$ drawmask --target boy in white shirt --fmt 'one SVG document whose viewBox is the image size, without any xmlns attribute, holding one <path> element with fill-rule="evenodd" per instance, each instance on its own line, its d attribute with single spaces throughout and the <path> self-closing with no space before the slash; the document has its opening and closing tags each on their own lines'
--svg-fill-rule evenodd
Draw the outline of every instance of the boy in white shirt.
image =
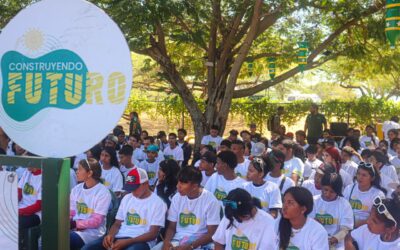
<svg viewBox="0 0 400 250">
<path fill-rule="evenodd" d="M 201 141 L 201 145 L 200 148 L 202 148 L 206 145 L 211 145 L 217 152 L 222 139 L 223 138 L 219 136 L 219 127 L 215 125 L 213 125 L 210 130 L 210 134 L 203 137 Z"/>
<path fill-rule="evenodd" d="M 177 141 L 177 135 L 174 133 L 170 133 L 168 137 L 168 140 L 169 146 L 164 149 L 164 158 L 167 159 L 173 159 L 175 160 L 181 165 L 184 159 L 183 155 L 183 151 L 181 147 L 178 146 Z"/>
<path fill-rule="evenodd" d="M 304 149 L 302 150 L 306 150 L 309 146 L 310 145 L 306 143 L 306 133 L 302 130 L 297 130 L 299 131 L 296 131 L 295 136 L 296 142 Z"/>
<path fill-rule="evenodd" d="M 220 222 L 220 206 L 218 201 L 213 194 L 202 188 L 200 185 L 202 177 L 200 172 L 197 168 L 191 167 L 185 167 L 178 173 L 178 183 L 177 188 L 178 192 L 172 199 L 171 207 L 168 212 L 168 226 L 165 237 L 164 242 L 157 245 L 154 249 L 161 249 L 165 250 L 174 249 L 209 249 L 212 240 L 212 236 L 215 232 Z"/>
<path fill-rule="evenodd" d="M 235 154 L 231 151 L 222 151 L 217 156 L 217 161 L 216 168 L 217 172 L 212 175 L 207 182 L 204 188 L 215 195 L 215 196 L 220 202 L 222 207 L 222 200 L 226 198 L 227 194 L 232 190 L 236 188 L 241 188 L 245 181 L 241 178 L 237 176 L 234 170 L 237 165 L 237 159 Z"/>
<path fill-rule="evenodd" d="M 307 180 L 310 176 L 313 170 L 317 169 L 317 168 L 323 164 L 323 162 L 319 160 L 316 156 L 317 152 L 317 147 L 314 145 L 310 145 L 305 151 L 307 158 L 306 162 L 304 164 L 304 179 Z"/>
<path fill-rule="evenodd" d="M 285 154 L 284 173 L 285 177 L 289 177 L 295 182 L 296 186 L 298 182 L 303 176 L 304 168 L 304 163 L 299 158 L 295 157 L 294 158 L 293 149 L 294 143 L 292 140 L 286 139 L 279 143 L 277 148 L 282 152 Z"/>
<path fill-rule="evenodd" d="M 358 166 L 358 164 L 352 160 L 353 155 L 355 151 L 352 147 L 348 146 L 346 146 L 342 148 L 341 155 L 342 162 L 341 166 L 341 169 L 345 170 L 353 179 L 355 178 Z"/>
<path fill-rule="evenodd" d="M 116 216 L 116 220 L 110 229 L 107 235 L 86 245 L 83 250 L 111 249 L 144 250 L 148 250 L 155 245 L 156 238 L 161 227 L 163 227 L 165 222 L 165 214 L 167 210 L 166 204 L 155 194 L 150 190 L 146 171 L 139 168 L 135 168 L 129 172 L 124 186 L 124 190 L 130 193 L 125 196 L 122 200 Z"/>
<path fill-rule="evenodd" d="M 146 150 L 145 150 L 147 154 L 147 159 L 141 162 L 140 161 L 139 167 L 145 170 L 146 171 L 149 178 L 149 184 L 151 188 L 153 188 L 155 184 L 159 167 L 159 161 L 157 160 L 158 152 L 159 151 L 158 146 L 154 145 L 149 145 L 151 146 L 148 146 Z"/>
<path fill-rule="evenodd" d="M 217 159 L 217 158 L 214 152 L 208 151 L 206 152 L 205 152 L 201 158 L 199 168 L 202 174 L 202 179 L 201 186 L 204 187 L 208 180 L 215 172 L 215 166 Z"/>
<path fill-rule="evenodd" d="M 236 156 L 237 161 L 237 165 L 235 169 L 235 171 L 236 175 L 245 179 L 247 174 L 248 169 L 250 162 L 249 160 L 244 158 L 245 144 L 242 142 L 244 141 L 236 140 L 232 142 L 231 148 L 232 152 L 234 152 Z"/>
</svg>

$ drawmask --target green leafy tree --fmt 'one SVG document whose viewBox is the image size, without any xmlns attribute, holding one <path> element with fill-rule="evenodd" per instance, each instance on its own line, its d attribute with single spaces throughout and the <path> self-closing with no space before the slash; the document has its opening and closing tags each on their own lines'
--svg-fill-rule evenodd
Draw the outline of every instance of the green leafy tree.
<svg viewBox="0 0 400 250">
<path fill-rule="evenodd" d="M 374 0 L 354 1 L 348 0 L 337 1 L 293 0 L 178 0 L 154 0 L 150 1 L 134 0 L 92 0 L 107 12 L 120 26 L 128 41 L 131 51 L 147 56 L 157 63 L 159 68 L 154 76 L 160 81 L 168 82 L 173 92 L 179 94 L 192 120 L 196 138 L 196 146 L 212 124 L 218 125 L 223 129 L 225 127 L 233 98 L 250 96 L 290 79 L 300 72 L 297 62 L 297 42 L 307 41 L 309 45 L 309 52 L 304 69 L 308 70 L 321 66 L 326 62 L 340 56 L 357 57 L 362 44 L 356 39 L 373 35 L 382 37 L 384 26 L 379 26 L 383 15 L 384 0 Z M 277 57 L 277 73 L 274 79 L 269 79 L 265 59 L 272 56 Z M 204 102 L 204 110 L 196 100 L 196 88 L 201 89 Z M 369 33 L 365 33 L 365 23 L 371 23 L 368 27 Z M 149 62 L 148 67 L 155 67 Z"/>
</svg>

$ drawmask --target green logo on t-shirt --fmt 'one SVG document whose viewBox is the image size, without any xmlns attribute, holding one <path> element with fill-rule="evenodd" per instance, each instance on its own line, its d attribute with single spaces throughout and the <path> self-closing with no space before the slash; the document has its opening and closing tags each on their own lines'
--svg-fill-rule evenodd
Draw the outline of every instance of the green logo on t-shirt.
<svg viewBox="0 0 400 250">
<path fill-rule="evenodd" d="M 76 202 L 77 212 L 79 214 L 87 214 L 91 212 L 91 209 L 88 208 L 87 204 L 82 201 L 80 202 Z"/>
<path fill-rule="evenodd" d="M 185 226 L 200 224 L 200 219 L 196 218 L 195 214 L 192 213 L 186 210 L 184 212 L 179 214 L 179 224 L 183 227 L 187 227 Z"/>
<path fill-rule="evenodd" d="M 249 240 L 245 235 L 241 236 L 238 236 L 234 234 L 232 237 L 232 240 L 231 245 L 233 250 L 245 250 L 256 249 L 256 244 L 252 243 L 251 244 Z"/>
<path fill-rule="evenodd" d="M 349 201 L 352 208 L 353 209 L 358 210 L 362 210 L 363 206 L 361 201 L 357 199 L 350 199 Z"/>
<path fill-rule="evenodd" d="M 174 159 L 174 156 L 172 155 L 164 155 L 164 159 L 166 160 L 170 160 Z"/>
<path fill-rule="evenodd" d="M 333 218 L 333 216 L 329 214 L 318 214 L 317 212 L 315 219 L 321 223 L 323 225 L 331 225 L 336 224 L 337 220 L 338 219 Z"/>
<path fill-rule="evenodd" d="M 154 177 L 156 176 L 155 172 L 150 171 L 148 172 L 147 172 L 149 180 L 150 179 L 156 178 Z"/>
<path fill-rule="evenodd" d="M 132 213 L 128 212 L 127 213 L 127 222 L 126 222 L 128 226 L 131 225 L 140 225 L 140 224 L 144 225 L 146 224 L 146 220 L 145 219 L 141 219 L 140 215 L 138 214 L 133 210 L 132 209 Z"/>
<path fill-rule="evenodd" d="M 227 193 L 225 191 L 221 190 L 220 190 L 217 188 L 214 193 L 215 197 L 219 200 L 222 200 L 226 198 L 227 197 Z"/>
<path fill-rule="evenodd" d="M 298 247 L 294 246 L 289 246 L 285 249 L 288 250 L 300 250 Z"/>
<path fill-rule="evenodd" d="M 27 195 L 33 195 L 35 192 L 34 187 L 29 184 L 30 183 L 25 183 L 23 190 L 23 193 Z"/>
</svg>

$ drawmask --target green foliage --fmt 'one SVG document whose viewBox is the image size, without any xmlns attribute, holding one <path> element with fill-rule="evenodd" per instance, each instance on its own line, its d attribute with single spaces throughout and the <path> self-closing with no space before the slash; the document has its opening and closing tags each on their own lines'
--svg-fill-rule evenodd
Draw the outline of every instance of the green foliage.
<svg viewBox="0 0 400 250">
<path fill-rule="evenodd" d="M 321 103 L 320 110 L 325 115 L 329 122 L 347 122 L 348 114 L 350 114 L 350 126 L 356 126 L 363 127 L 363 126 L 381 121 L 388 120 L 392 116 L 400 113 L 400 104 L 392 101 L 378 100 L 368 97 L 363 97 L 352 101 L 330 100 Z M 282 122 L 289 125 L 294 125 L 307 115 L 312 102 L 310 100 L 298 101 L 287 103 L 281 103 L 277 101 L 272 101 L 265 97 L 263 98 L 246 98 L 234 99 L 232 103 L 230 115 L 234 117 L 243 117 L 246 123 L 244 127 L 251 123 L 255 123 L 262 130 L 270 115 L 276 112 L 278 106 L 283 106 L 286 112 L 282 117 Z M 178 127 L 181 125 L 182 113 L 185 121 L 185 127 L 190 128 L 191 124 L 190 116 L 185 108 L 181 98 L 176 95 L 169 96 L 157 102 L 149 100 L 145 97 L 136 97 L 129 100 L 128 111 L 134 111 L 145 112 L 153 117 L 158 118 L 162 117 L 166 120 L 169 126 Z M 198 103 L 204 108 L 204 101 L 197 99 Z"/>
</svg>

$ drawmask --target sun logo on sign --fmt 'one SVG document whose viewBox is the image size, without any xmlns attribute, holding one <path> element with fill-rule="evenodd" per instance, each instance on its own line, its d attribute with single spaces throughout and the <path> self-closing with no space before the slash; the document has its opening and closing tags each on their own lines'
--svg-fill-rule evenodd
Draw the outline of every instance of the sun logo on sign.
<svg viewBox="0 0 400 250">
<path fill-rule="evenodd" d="M 23 38 L 23 41 L 26 48 L 33 52 L 38 50 L 42 47 L 44 40 L 43 34 L 40 30 L 36 29 L 29 29 L 25 34 Z"/>
</svg>

